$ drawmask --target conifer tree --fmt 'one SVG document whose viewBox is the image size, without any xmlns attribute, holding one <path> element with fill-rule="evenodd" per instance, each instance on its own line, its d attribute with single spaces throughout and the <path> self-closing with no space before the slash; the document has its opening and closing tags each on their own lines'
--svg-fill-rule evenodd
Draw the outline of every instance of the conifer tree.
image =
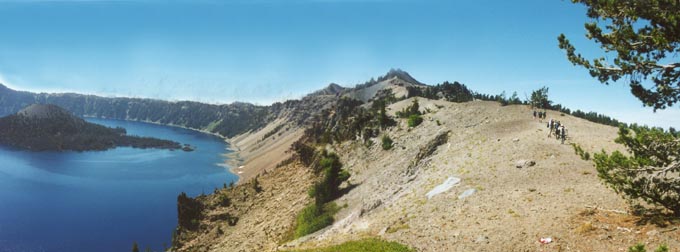
<svg viewBox="0 0 680 252">
<path fill-rule="evenodd" d="M 655 110 L 673 106 L 680 98 L 680 63 L 677 56 L 680 51 L 680 1 L 674 0 L 616 1 L 591 0 L 571 0 L 575 3 L 581 3 L 587 7 L 587 16 L 594 21 L 585 24 L 587 38 L 596 42 L 603 49 L 603 56 L 589 60 L 578 52 L 564 34 L 558 35 L 559 48 L 564 50 L 569 61 L 588 70 L 591 76 L 596 78 L 602 83 L 606 84 L 625 78 L 631 88 L 632 93 L 646 106 L 651 107 Z"/>
</svg>

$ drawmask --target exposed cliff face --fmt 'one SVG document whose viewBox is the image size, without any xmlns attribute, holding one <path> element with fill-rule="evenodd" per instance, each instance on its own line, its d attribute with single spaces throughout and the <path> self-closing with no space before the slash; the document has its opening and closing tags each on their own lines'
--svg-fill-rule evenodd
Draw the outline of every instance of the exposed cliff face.
<svg viewBox="0 0 680 252">
<path fill-rule="evenodd" d="M 307 190 L 314 179 L 313 172 L 297 163 L 292 163 L 260 175 L 257 179 L 257 190 L 254 180 L 242 183 L 234 187 L 218 189 L 210 195 L 200 196 L 194 200 L 185 198 L 178 201 L 179 219 L 179 223 L 173 243 L 173 251 L 199 252 L 204 251 L 270 251 L 275 250 L 290 231 L 296 215 L 308 202 L 307 195 Z M 200 213 L 189 211 L 179 209 L 199 209 Z"/>
</svg>

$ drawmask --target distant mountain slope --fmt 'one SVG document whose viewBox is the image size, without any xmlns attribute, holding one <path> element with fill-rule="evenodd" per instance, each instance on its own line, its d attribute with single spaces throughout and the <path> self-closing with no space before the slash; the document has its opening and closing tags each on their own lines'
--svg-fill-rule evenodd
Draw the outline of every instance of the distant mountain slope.
<svg viewBox="0 0 680 252">
<path fill-rule="evenodd" d="M 45 93 L 35 93 L 12 90 L 0 84 L 0 116 L 11 114 L 26 106 L 33 104 L 54 104 L 64 108 L 78 116 L 86 116 L 127 120 L 142 121 L 181 126 L 196 129 L 204 130 L 230 137 L 243 132 L 261 127 L 272 119 L 272 113 L 277 113 L 267 106 L 258 106 L 246 103 L 234 103 L 226 105 L 217 105 L 186 101 L 173 102 L 151 99 L 129 98 L 110 98 L 91 95 L 68 93 L 49 94 Z"/>
<path fill-rule="evenodd" d="M 413 95 L 410 91 L 417 90 L 423 90 L 430 86 L 418 81 L 408 73 L 400 69 L 392 69 L 384 75 L 379 77 L 376 79 L 372 79 L 362 84 L 356 85 L 354 88 L 344 91 L 342 96 L 358 100 L 363 102 L 367 102 L 386 92 L 393 95 L 397 98 L 406 98 Z"/>
<path fill-rule="evenodd" d="M 397 78 L 402 80 L 406 82 L 418 85 L 424 86 L 427 85 L 421 82 L 420 82 L 413 77 L 407 72 L 403 70 L 396 68 L 398 69 L 392 69 L 382 77 L 378 78 L 378 82 L 390 79 Z"/>
<path fill-rule="evenodd" d="M 402 86 L 413 86 L 426 87 L 406 72 L 398 69 L 392 69 L 383 76 L 352 88 L 345 88 L 335 84 L 331 84 L 326 88 L 313 93 L 301 99 L 275 103 L 269 106 L 260 106 L 247 103 L 236 102 L 229 104 L 219 105 L 188 101 L 167 101 L 152 99 L 117 97 L 106 97 L 69 93 L 36 93 L 14 90 L 0 84 L 0 116 L 12 114 L 31 104 L 54 104 L 74 113 L 78 116 L 83 116 L 138 121 L 143 121 L 184 127 L 216 133 L 229 138 L 250 131 L 260 129 L 278 118 L 289 118 L 292 123 L 300 125 L 323 108 L 328 106 L 340 97 L 331 97 L 340 94 L 344 94 L 348 97 L 365 101 L 371 98 L 381 90 L 386 89 L 393 89 L 395 93 L 406 96 L 407 92 Z"/>
<path fill-rule="evenodd" d="M 0 144 L 36 151 L 52 150 L 56 151 L 71 150 L 81 151 L 110 149 L 119 146 L 128 146 L 138 148 L 151 148 L 178 149 L 182 147 L 179 143 L 171 141 L 145 137 L 127 136 L 125 128 L 111 128 L 88 122 L 55 105 L 36 104 L 31 105 L 15 114 L 0 119 Z"/>
<path fill-rule="evenodd" d="M 400 98 L 405 98 L 409 96 L 409 88 L 423 88 L 427 86 L 422 86 L 416 82 L 416 83 L 407 81 L 398 77 L 399 76 L 394 76 L 394 77 L 387 79 L 381 81 L 361 88 L 355 88 L 347 92 L 344 96 L 364 102 L 368 102 L 375 97 L 382 91 L 387 91 L 392 93 L 395 97 Z"/>
<path fill-rule="evenodd" d="M 343 87 L 335 83 L 330 83 L 328 86 L 320 90 L 318 90 L 307 95 L 310 96 L 329 95 L 335 95 L 339 94 L 348 89 L 348 88 Z"/>
</svg>

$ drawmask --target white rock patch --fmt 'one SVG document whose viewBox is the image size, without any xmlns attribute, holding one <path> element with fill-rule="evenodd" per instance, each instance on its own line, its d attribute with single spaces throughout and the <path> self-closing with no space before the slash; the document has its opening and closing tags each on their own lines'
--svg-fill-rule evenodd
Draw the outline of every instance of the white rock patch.
<svg viewBox="0 0 680 252">
<path fill-rule="evenodd" d="M 462 199 L 472 195 L 478 190 L 471 188 L 466 190 L 458 196 L 458 199 Z"/>
<path fill-rule="evenodd" d="M 441 184 L 437 186 L 427 193 L 426 196 L 430 199 L 434 196 L 441 193 L 445 192 L 452 188 L 452 187 L 457 185 L 460 183 L 461 179 L 456 177 L 450 177 L 447 179 Z"/>
</svg>

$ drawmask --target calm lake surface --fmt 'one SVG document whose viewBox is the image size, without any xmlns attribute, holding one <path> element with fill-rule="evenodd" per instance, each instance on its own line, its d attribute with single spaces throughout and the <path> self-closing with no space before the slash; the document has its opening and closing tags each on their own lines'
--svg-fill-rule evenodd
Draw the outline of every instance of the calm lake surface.
<svg viewBox="0 0 680 252">
<path fill-rule="evenodd" d="M 156 251 L 161 251 L 165 245 L 169 246 L 172 234 L 177 222 L 176 198 L 180 192 L 186 192 L 191 196 L 211 192 L 216 188 L 237 180 L 237 176 L 231 174 L 223 165 L 225 159 L 222 155 L 227 152 L 227 144 L 218 137 L 184 129 L 144 123 L 102 119 L 87 119 L 88 121 L 112 127 L 118 126 L 126 128 L 129 134 L 157 137 L 195 146 L 196 150 L 192 152 L 146 149 L 120 148 L 98 152 L 28 152 L 0 146 L 0 252 L 11 251 L 31 252 L 35 251 L 58 252 L 91 251 L 130 251 L 133 241 L 137 241 L 142 251 L 148 247 Z"/>
</svg>

